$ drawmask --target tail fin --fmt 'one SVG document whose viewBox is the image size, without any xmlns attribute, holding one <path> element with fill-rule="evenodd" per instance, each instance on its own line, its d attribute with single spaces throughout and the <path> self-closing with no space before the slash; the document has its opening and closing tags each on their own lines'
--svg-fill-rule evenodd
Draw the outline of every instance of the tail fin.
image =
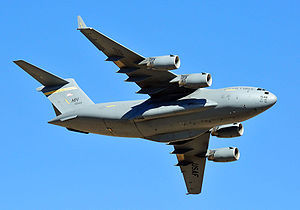
<svg viewBox="0 0 300 210">
<path fill-rule="evenodd" d="M 77 84 L 74 79 L 63 79 L 59 77 L 37 67 L 22 60 L 18 60 L 13 62 L 20 67 L 35 79 L 40 82 L 43 86 L 36 90 L 43 92 L 44 94 L 51 102 L 55 111 L 56 115 L 63 113 L 68 112 L 86 105 L 94 104 L 88 96 L 81 90 Z"/>
</svg>

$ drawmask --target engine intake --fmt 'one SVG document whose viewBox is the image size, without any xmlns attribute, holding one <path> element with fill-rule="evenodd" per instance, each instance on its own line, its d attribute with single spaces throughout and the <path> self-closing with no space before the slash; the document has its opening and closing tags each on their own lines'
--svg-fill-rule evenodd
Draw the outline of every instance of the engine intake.
<svg viewBox="0 0 300 210">
<path fill-rule="evenodd" d="M 146 68 L 152 69 L 165 71 L 169 70 L 178 69 L 180 66 L 180 61 L 179 56 L 175 55 L 168 55 L 164 56 L 152 57 L 147 58 L 138 64 L 141 65 L 145 65 L 148 67 Z"/>
<path fill-rule="evenodd" d="M 181 87 L 181 86 L 192 89 L 196 89 L 200 88 L 207 87 L 211 86 L 212 82 L 212 79 L 211 74 L 207 73 L 196 73 L 194 74 L 180 75 L 169 82 L 173 83 L 178 82 L 179 86 Z"/>
<path fill-rule="evenodd" d="M 239 148 L 233 147 L 230 147 L 226 148 L 222 148 L 211 150 L 209 150 L 207 156 L 208 160 L 216 162 L 230 162 L 238 160 L 240 157 L 240 153 L 238 149 Z"/>
<path fill-rule="evenodd" d="M 244 128 L 242 124 L 240 123 L 232 123 L 234 124 L 230 124 L 218 126 L 214 127 L 211 133 L 214 136 L 222 138 L 229 138 L 242 136 L 244 132 Z"/>
</svg>

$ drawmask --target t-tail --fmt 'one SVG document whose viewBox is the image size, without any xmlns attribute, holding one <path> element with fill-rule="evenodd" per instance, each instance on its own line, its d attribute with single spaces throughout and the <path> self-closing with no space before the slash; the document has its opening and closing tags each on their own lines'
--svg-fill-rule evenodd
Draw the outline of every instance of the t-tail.
<svg viewBox="0 0 300 210">
<path fill-rule="evenodd" d="M 36 89 L 42 92 L 51 102 L 55 111 L 56 115 L 59 115 L 82 107 L 87 105 L 94 104 L 88 96 L 81 90 L 77 84 L 74 79 L 64 79 L 50 73 L 33 65 L 26 62 L 22 60 L 13 61 L 26 72 L 43 85 Z"/>
</svg>

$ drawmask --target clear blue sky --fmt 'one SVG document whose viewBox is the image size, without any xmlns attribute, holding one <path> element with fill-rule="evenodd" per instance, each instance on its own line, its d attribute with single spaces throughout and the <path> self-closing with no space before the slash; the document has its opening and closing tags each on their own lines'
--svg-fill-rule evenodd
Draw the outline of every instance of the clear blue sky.
<svg viewBox="0 0 300 210">
<path fill-rule="evenodd" d="M 273 209 L 297 209 L 300 195 L 299 115 L 300 21 L 300 1 L 184 1 L 95 1 L 50 1 L 46 3 L 34 0 L 20 1 L 2 1 L 0 9 L 1 58 L 0 85 L 1 90 L 0 201 L 0 209 Z M 86 135 L 69 132 L 63 128 L 46 123 L 55 116 L 50 103 L 43 95 L 34 90 L 40 85 L 11 61 L 18 59 L 24 59 L 62 77 L 73 77 L 94 102 L 141 99 L 146 97 L 133 93 L 139 89 L 133 84 L 123 82 L 126 76 L 114 73 L 119 69 L 111 63 L 104 61 L 105 57 L 77 29 L 76 16 L 80 14 L 86 23 L 139 53 L 145 56 L 179 54 L 182 65 L 177 74 L 208 72 L 213 75 L 213 88 L 242 85 L 263 87 L 277 95 L 278 101 L 274 107 L 257 117 L 244 122 L 245 130 L 244 136 L 233 139 L 223 139 L 211 138 L 210 148 L 237 146 L 241 152 L 241 160 L 231 163 L 207 162 L 202 195 L 185 196 L 186 188 L 179 168 L 174 167 L 177 157 L 167 154 L 173 149 L 169 146 L 140 139 L 118 138 L 90 134 Z"/>
</svg>

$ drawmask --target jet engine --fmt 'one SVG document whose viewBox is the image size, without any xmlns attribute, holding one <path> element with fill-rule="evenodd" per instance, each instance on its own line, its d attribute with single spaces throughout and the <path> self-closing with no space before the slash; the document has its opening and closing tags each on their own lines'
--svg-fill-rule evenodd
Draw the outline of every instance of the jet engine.
<svg viewBox="0 0 300 210">
<path fill-rule="evenodd" d="M 164 56 L 152 57 L 147 58 L 138 64 L 141 65 L 146 65 L 148 69 L 149 68 L 157 70 L 165 71 L 169 70 L 178 69 L 180 66 L 180 61 L 179 56 L 175 55 L 168 55 Z"/>
<path fill-rule="evenodd" d="M 192 89 L 196 89 L 200 88 L 207 87 L 211 86 L 212 82 L 212 79 L 211 74 L 207 73 L 196 73 L 194 74 L 180 75 L 169 82 L 173 83 L 178 82 L 179 86 L 181 86 Z"/>
<path fill-rule="evenodd" d="M 222 148 L 211 150 L 208 151 L 207 156 L 208 160 L 216 162 L 230 162 L 238 160 L 240 156 L 240 152 L 239 152 L 238 148 L 234 147 L 230 147 L 226 148 Z"/>
<path fill-rule="evenodd" d="M 234 124 L 230 124 L 218 126 L 214 127 L 211 133 L 214 137 L 215 136 L 222 138 L 227 138 L 238 137 L 243 135 L 244 131 L 243 125 L 240 123 L 232 123 Z"/>
</svg>

